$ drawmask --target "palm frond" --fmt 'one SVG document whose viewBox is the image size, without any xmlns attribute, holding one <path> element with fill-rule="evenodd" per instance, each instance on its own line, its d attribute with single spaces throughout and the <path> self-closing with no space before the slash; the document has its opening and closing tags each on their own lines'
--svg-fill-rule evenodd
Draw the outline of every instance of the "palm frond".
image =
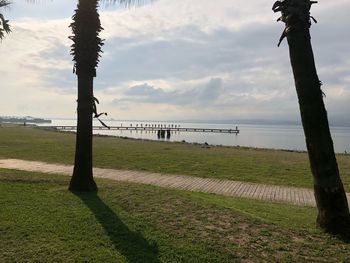
<svg viewBox="0 0 350 263">
<path fill-rule="evenodd" d="M 11 32 L 11 31 L 8 21 L 9 23 L 9 21 L 5 19 L 3 15 L 0 12 L 0 40 L 4 38 L 5 34 L 7 34 Z M 0 8 L 8 6 L 10 3 L 6 0 L 0 0 Z"/>
<path fill-rule="evenodd" d="M 11 3 L 6 0 L 0 0 L 0 8 L 3 7 L 7 6 Z"/>
<path fill-rule="evenodd" d="M 286 26 L 279 40 L 278 45 L 279 47 L 283 39 L 287 37 L 288 33 L 292 31 L 296 27 L 302 25 L 307 28 L 310 28 L 312 21 L 317 22 L 315 18 L 310 15 L 310 10 L 312 5 L 317 3 L 317 1 L 307 0 L 278 0 L 273 4 L 272 10 L 276 13 L 281 11 L 281 17 L 278 18 L 277 21 L 285 22 Z"/>
<path fill-rule="evenodd" d="M 84 1 L 79 1 L 77 8 L 72 18 L 73 20 L 70 26 L 72 30 L 73 35 L 69 37 L 73 42 L 71 46 L 71 54 L 75 63 L 73 70 L 77 75 L 83 75 L 96 76 L 96 71 L 99 61 L 100 53 L 102 52 L 103 40 L 99 36 L 99 34 L 103 29 L 100 22 L 98 11 L 98 0 L 86 0 Z"/>
</svg>

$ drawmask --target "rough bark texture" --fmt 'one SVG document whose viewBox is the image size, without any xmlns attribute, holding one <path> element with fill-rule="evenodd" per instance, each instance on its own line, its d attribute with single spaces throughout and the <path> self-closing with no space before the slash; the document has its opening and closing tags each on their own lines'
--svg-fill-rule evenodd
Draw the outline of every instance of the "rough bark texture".
<svg viewBox="0 0 350 263">
<path fill-rule="evenodd" d="M 318 212 L 317 222 L 319 226 L 329 232 L 341 234 L 346 229 L 350 227 L 350 218 L 346 196 L 340 177 L 328 123 L 327 114 L 324 104 L 319 80 L 316 72 L 313 55 L 308 32 L 304 30 L 293 30 L 287 36 L 289 46 L 291 62 L 298 96 L 301 115 L 311 167 L 312 173 L 314 177 L 314 184 L 315 196 L 319 213 Z"/>
<path fill-rule="evenodd" d="M 93 178 L 92 155 L 92 101 L 93 81 L 93 77 L 85 76 L 78 76 L 78 106 L 77 110 L 78 116 L 76 140 L 76 148 L 73 175 L 70 183 L 69 190 L 74 191 L 97 191 L 97 186 Z"/>
<path fill-rule="evenodd" d="M 99 33 L 102 29 L 97 10 L 98 4 L 98 0 L 79 0 L 78 6 L 71 25 L 73 36 L 71 38 L 73 42 L 71 53 L 75 62 L 74 71 L 78 77 L 78 106 L 77 110 L 78 116 L 75 159 L 73 175 L 69 187 L 70 191 L 96 191 L 97 187 L 93 178 L 92 161 L 92 121 L 94 109 L 93 80 L 96 75 L 96 70 L 99 60 L 99 54 L 101 51 L 102 41 L 99 37 Z"/>
<path fill-rule="evenodd" d="M 318 211 L 317 224 L 327 232 L 339 235 L 346 238 L 350 238 L 350 217 L 348 204 L 343 185 L 340 177 L 330 132 L 327 114 L 323 100 L 323 93 L 321 89 L 321 85 L 316 70 L 309 29 L 311 24 L 310 19 L 309 12 L 311 5 L 310 1 L 306 0 L 291 0 L 292 5 L 296 10 L 301 9 L 299 13 L 289 13 L 288 10 L 282 10 L 282 21 L 286 23 L 286 29 L 284 33 L 288 41 L 291 62 L 299 104 L 302 122 L 304 130 L 310 163 L 311 168 L 314 179 L 314 185 L 315 195 Z M 283 4 L 289 4 L 288 0 Z M 307 18 L 302 16 L 307 15 Z"/>
</svg>

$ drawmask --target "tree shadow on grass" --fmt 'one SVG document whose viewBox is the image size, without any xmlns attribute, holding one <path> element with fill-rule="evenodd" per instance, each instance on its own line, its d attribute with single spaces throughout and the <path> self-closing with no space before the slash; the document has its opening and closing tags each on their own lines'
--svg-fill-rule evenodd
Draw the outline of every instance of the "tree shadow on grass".
<svg viewBox="0 0 350 263">
<path fill-rule="evenodd" d="M 140 233 L 130 230 L 115 213 L 115 212 L 106 205 L 99 197 L 96 193 L 91 193 L 75 192 L 73 193 L 82 200 L 95 216 L 98 221 L 104 229 L 117 251 L 121 253 L 130 263 L 142 262 L 153 263 L 159 263 L 158 254 L 158 248 L 156 244 L 150 244 Z"/>
</svg>

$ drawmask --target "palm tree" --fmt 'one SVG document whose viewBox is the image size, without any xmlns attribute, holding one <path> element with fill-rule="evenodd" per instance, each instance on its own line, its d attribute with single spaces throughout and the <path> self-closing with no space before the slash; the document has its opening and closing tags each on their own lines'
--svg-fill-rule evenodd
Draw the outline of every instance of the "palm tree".
<svg viewBox="0 0 350 263">
<path fill-rule="evenodd" d="M 97 8 L 100 0 L 79 0 L 77 8 L 73 17 L 73 21 L 71 25 L 73 36 L 70 37 L 73 42 L 71 53 L 75 62 L 74 71 L 77 75 L 78 81 L 78 104 L 77 109 L 78 119 L 77 123 L 76 146 L 75 158 L 73 174 L 69 186 L 69 190 L 74 191 L 97 191 L 97 186 L 93 178 L 92 159 L 92 121 L 93 117 L 98 119 L 103 113 L 98 113 L 96 107 L 96 102 L 98 105 L 98 100 L 94 97 L 93 88 L 93 80 L 96 75 L 96 69 L 98 65 L 100 55 L 102 51 L 103 41 L 98 37 L 102 29 Z M 123 4 L 128 5 L 139 2 L 138 0 L 106 0 L 106 2 Z"/>
<path fill-rule="evenodd" d="M 75 159 L 73 175 L 70 184 L 69 189 L 73 191 L 97 191 L 97 186 L 93 178 L 92 165 L 92 121 L 94 100 L 93 89 L 93 78 L 96 77 L 96 70 L 99 60 L 102 45 L 102 41 L 99 37 L 99 33 L 102 29 L 99 18 L 98 9 L 98 0 L 79 0 L 76 12 L 73 17 L 73 23 L 70 25 L 72 29 L 73 35 L 71 38 L 73 42 L 71 55 L 72 54 L 75 62 L 74 71 L 77 75 L 78 81 L 78 106 L 77 110 L 78 118 L 77 124 L 76 147 Z"/>
<path fill-rule="evenodd" d="M 315 196 L 318 210 L 317 225 L 329 233 L 339 235 L 346 238 L 350 238 L 350 217 L 347 199 L 339 173 L 328 122 L 327 114 L 323 100 L 323 93 L 321 89 L 321 83 L 317 74 L 311 42 L 310 30 L 311 20 L 316 21 L 310 14 L 311 5 L 317 1 L 303 0 L 278 0 L 273 7 L 273 12 L 282 12 L 282 16 L 277 21 L 284 21 L 286 27 L 282 34 L 279 44 L 286 37 L 288 42 L 291 64 L 293 72 L 299 104 L 311 169 L 313 175 Z"/>
<path fill-rule="evenodd" d="M 78 115 L 76 141 L 76 149 L 73 174 L 69 186 L 69 190 L 74 191 L 97 191 L 97 186 L 93 178 L 92 161 L 92 118 L 98 119 L 102 125 L 106 126 L 99 118 L 103 113 L 97 113 L 97 108 L 98 100 L 94 97 L 93 90 L 93 80 L 96 75 L 96 69 L 98 65 L 103 41 L 99 38 L 99 34 L 103 29 L 100 22 L 98 11 L 99 0 L 78 0 L 78 4 L 73 17 L 73 21 L 70 26 L 74 35 L 69 38 L 73 41 L 71 52 L 75 64 L 72 72 L 77 74 L 78 90 L 77 111 Z M 134 4 L 139 4 L 146 0 L 100 0 L 111 4 L 116 3 L 123 4 L 126 6 L 130 6 Z M 0 20 L 4 29 L 0 31 L 0 40 L 3 36 L 3 31 L 10 32 L 6 19 L 5 21 L 0 13 Z M 8 5 L 7 0 L 0 0 L 0 7 Z M 26 0 L 29 2 L 36 2 L 36 0 Z"/>
<path fill-rule="evenodd" d="M 4 18 L 3 14 L 0 13 L 0 40 L 4 38 L 5 34 L 6 33 L 10 33 L 10 27 L 7 20 Z M 6 0 L 0 0 L 0 8 L 2 8 L 8 6 L 10 3 Z"/>
</svg>

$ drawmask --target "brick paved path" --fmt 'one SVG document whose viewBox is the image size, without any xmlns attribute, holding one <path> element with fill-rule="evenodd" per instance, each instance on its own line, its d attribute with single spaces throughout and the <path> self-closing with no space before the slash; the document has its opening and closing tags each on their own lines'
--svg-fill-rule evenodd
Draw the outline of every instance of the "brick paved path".
<svg viewBox="0 0 350 263">
<path fill-rule="evenodd" d="M 198 192 L 212 193 L 227 196 L 257 199 L 274 202 L 280 202 L 303 206 L 315 206 L 315 201 L 312 189 L 269 185 L 252 183 L 217 179 L 213 179 L 189 176 L 175 175 L 168 175 L 156 173 L 110 169 L 94 168 L 94 177 L 113 179 L 112 180 L 140 183 L 184 190 Z M 0 168 L 13 169 L 38 172 L 68 175 L 72 174 L 73 167 L 65 165 L 13 159 L 0 159 Z M 347 192 L 348 200 L 350 200 L 350 194 Z"/>
</svg>

